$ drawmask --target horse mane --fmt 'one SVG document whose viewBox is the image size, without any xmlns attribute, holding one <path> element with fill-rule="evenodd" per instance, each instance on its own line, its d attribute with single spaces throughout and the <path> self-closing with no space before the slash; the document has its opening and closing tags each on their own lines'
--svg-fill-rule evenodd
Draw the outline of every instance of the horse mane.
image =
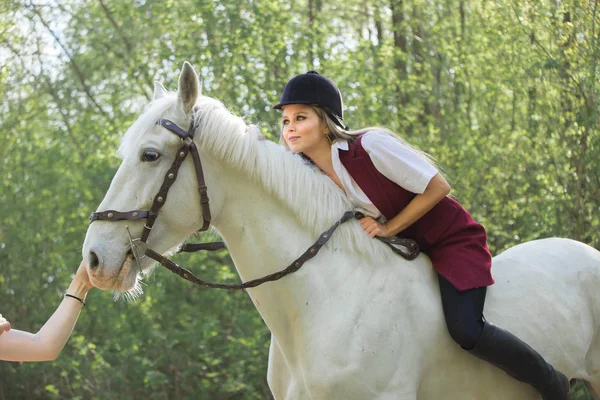
<svg viewBox="0 0 600 400">
<path fill-rule="evenodd" d="M 352 209 L 351 203 L 330 179 L 317 169 L 281 146 L 267 140 L 259 140 L 255 132 L 249 131 L 243 119 L 234 115 L 219 101 L 206 96 L 200 96 L 196 102 L 195 121 L 198 127 L 195 140 L 200 148 L 204 149 L 223 163 L 243 173 L 288 207 L 295 216 L 298 223 L 313 234 L 315 238 L 328 229 L 347 211 Z M 393 253 L 378 241 L 370 240 L 357 222 L 349 221 L 339 227 L 329 242 L 335 247 L 353 250 L 366 257 L 373 259 L 385 257 L 382 261 L 390 261 Z M 128 154 L 139 135 L 153 130 L 156 120 L 177 107 L 177 97 L 173 92 L 166 96 L 152 102 L 144 113 L 128 130 L 124 136 L 118 151 L 121 158 Z"/>
</svg>

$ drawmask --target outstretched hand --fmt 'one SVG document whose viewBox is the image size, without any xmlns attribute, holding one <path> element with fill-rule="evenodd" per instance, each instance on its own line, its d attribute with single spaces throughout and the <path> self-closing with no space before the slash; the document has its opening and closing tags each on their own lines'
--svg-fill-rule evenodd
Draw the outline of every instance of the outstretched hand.
<svg viewBox="0 0 600 400">
<path fill-rule="evenodd" d="M 8 321 L 0 314 L 0 335 L 2 335 L 5 331 L 9 331 L 11 328 L 11 323 Z"/>
<path fill-rule="evenodd" d="M 376 236 L 382 237 L 386 237 L 390 236 L 390 232 L 387 226 L 378 222 L 378 221 L 371 217 L 367 216 L 359 220 L 363 228 L 369 235 L 372 238 Z"/>
<path fill-rule="evenodd" d="M 79 266 L 74 279 L 74 282 L 77 282 L 87 287 L 87 288 L 91 288 L 94 287 L 89 278 L 89 276 L 84 264 L 83 260 Z"/>
</svg>

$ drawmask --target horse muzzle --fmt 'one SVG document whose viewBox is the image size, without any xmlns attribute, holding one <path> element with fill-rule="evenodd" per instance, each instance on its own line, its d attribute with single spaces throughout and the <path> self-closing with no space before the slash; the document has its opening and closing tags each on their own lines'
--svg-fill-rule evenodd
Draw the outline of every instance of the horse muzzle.
<svg viewBox="0 0 600 400">
<path fill-rule="evenodd" d="M 84 246 L 84 260 L 86 264 L 91 283 L 96 287 L 102 290 L 114 290 L 122 292 L 128 291 L 134 287 L 139 279 L 138 275 L 142 271 L 139 262 L 135 257 L 133 252 L 128 246 L 123 243 L 115 243 L 114 240 L 108 243 L 101 241 L 92 241 Z"/>
</svg>

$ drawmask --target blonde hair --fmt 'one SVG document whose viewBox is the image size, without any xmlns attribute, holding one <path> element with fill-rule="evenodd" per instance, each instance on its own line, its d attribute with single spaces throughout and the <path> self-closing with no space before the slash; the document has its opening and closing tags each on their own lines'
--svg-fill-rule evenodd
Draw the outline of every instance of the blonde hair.
<svg viewBox="0 0 600 400">
<path fill-rule="evenodd" d="M 394 132 L 386 128 L 377 126 L 363 128 L 356 130 L 346 130 L 338 125 L 321 106 L 314 104 L 308 105 L 316 112 L 322 124 L 326 126 L 329 130 L 327 137 L 332 145 L 334 142 L 344 140 L 351 141 L 355 140 L 357 137 L 370 131 L 378 131 L 386 133 L 425 159 L 429 163 L 441 172 L 440 168 L 434 158 L 429 154 L 413 146 Z M 281 128 L 279 143 L 285 147 L 288 151 L 290 150 L 283 136 L 283 127 Z M 303 154 L 300 154 L 303 159 L 312 163 L 312 160 Z"/>
</svg>

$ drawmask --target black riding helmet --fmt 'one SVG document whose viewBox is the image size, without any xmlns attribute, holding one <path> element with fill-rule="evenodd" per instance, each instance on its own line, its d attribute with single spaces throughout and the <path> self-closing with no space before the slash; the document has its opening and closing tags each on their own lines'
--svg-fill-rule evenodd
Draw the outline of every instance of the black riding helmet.
<svg viewBox="0 0 600 400">
<path fill-rule="evenodd" d="M 315 71 L 309 71 L 305 74 L 297 75 L 286 84 L 279 104 L 272 107 L 275 109 L 282 109 L 282 106 L 289 104 L 315 104 L 321 106 L 338 126 L 344 129 L 348 130 L 343 121 L 343 102 L 341 93 L 334 82 L 320 75 Z"/>
</svg>

